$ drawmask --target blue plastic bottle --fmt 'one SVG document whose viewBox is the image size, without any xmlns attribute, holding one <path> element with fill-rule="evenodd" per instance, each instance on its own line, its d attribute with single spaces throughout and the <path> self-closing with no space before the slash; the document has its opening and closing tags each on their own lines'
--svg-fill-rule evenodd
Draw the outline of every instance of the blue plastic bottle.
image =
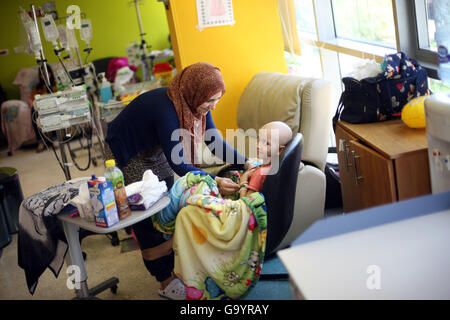
<svg viewBox="0 0 450 320">
<path fill-rule="evenodd" d="M 111 90 L 111 85 L 106 78 L 105 76 L 102 80 L 102 84 L 100 89 L 101 101 L 101 102 L 105 104 L 108 103 L 109 100 L 113 99 L 112 88 Z"/>
</svg>

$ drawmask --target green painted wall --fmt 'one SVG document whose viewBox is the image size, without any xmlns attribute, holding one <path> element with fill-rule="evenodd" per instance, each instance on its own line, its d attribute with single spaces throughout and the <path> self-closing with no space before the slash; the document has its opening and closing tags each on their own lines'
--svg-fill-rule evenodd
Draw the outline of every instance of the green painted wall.
<svg viewBox="0 0 450 320">
<path fill-rule="evenodd" d="M 93 50 L 90 55 L 88 61 L 111 56 L 126 56 L 126 47 L 130 41 L 140 41 L 139 30 L 134 3 L 129 0 L 54 0 L 59 17 L 67 16 L 66 10 L 69 5 L 76 4 L 80 6 L 82 12 L 92 21 L 93 37 L 91 44 Z M 9 55 L 0 57 L 0 82 L 7 94 L 9 99 L 19 98 L 19 88 L 12 83 L 18 71 L 22 68 L 36 65 L 35 58 L 24 53 L 15 54 L 14 49 L 20 42 L 19 18 L 17 14 L 20 6 L 26 10 L 33 4 L 37 7 L 49 0 L 0 0 L 0 49 L 9 49 Z M 146 34 L 145 39 L 152 49 L 161 50 L 169 47 L 169 32 L 164 5 L 156 0 L 146 0 L 139 6 L 144 30 Z M 44 52 L 50 64 L 57 61 L 52 48 L 51 43 L 47 42 L 41 33 L 44 48 Z M 83 51 L 85 44 L 79 38 L 78 29 L 76 32 L 83 61 L 86 55 Z M 39 20 L 38 24 L 41 29 Z"/>
</svg>

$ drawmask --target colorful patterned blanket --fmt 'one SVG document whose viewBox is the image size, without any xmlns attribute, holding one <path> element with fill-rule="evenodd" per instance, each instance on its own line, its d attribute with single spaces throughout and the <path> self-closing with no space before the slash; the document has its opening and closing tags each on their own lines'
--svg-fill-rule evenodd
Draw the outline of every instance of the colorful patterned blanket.
<svg viewBox="0 0 450 320">
<path fill-rule="evenodd" d="M 169 193 L 171 204 L 162 211 L 153 217 L 154 226 L 169 237 L 173 234 L 174 238 L 173 246 L 175 254 L 175 273 L 185 283 L 188 300 L 222 299 L 240 299 L 245 297 L 256 284 L 260 275 L 264 258 L 267 229 L 267 217 L 264 196 L 259 193 L 254 193 L 247 197 L 235 200 L 221 198 L 216 183 L 210 176 L 195 172 L 191 172 L 177 180 Z"/>
</svg>

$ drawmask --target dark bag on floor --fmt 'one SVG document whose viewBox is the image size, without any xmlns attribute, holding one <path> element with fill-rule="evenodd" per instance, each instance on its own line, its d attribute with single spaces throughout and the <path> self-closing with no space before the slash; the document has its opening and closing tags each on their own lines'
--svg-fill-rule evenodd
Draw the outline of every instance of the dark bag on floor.
<svg viewBox="0 0 450 320">
<path fill-rule="evenodd" d="M 324 170 L 326 179 L 326 188 L 325 205 L 325 209 L 342 208 L 343 204 L 341 188 L 339 170 L 339 165 L 336 163 L 327 162 Z M 336 154 L 336 148 L 331 146 L 328 150 L 328 154 L 332 153 Z"/>
<path fill-rule="evenodd" d="M 391 119 L 396 116 L 399 116 L 404 105 L 414 98 L 429 94 L 428 85 L 428 79 L 426 70 L 421 67 L 417 61 L 408 58 L 402 51 L 398 53 L 386 56 L 382 66 L 383 71 L 378 76 L 366 78 L 359 81 L 350 77 L 343 78 L 344 90 L 341 96 L 337 110 L 333 120 L 333 128 L 335 128 L 337 122 L 341 120 L 353 123 L 365 123 Z"/>
</svg>

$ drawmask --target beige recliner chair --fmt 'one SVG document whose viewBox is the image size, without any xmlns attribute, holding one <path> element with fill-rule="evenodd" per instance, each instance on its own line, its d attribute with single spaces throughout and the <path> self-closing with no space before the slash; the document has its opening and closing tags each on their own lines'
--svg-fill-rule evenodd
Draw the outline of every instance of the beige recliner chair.
<svg viewBox="0 0 450 320">
<path fill-rule="evenodd" d="M 278 248 L 286 247 L 313 223 L 318 219 L 323 218 L 324 212 L 326 181 L 324 171 L 330 138 L 333 109 L 332 104 L 333 89 L 331 82 L 323 80 L 278 73 L 263 73 L 256 74 L 246 87 L 241 95 L 237 112 L 237 123 L 240 129 L 236 135 L 232 137 L 227 136 L 224 138 L 240 152 L 248 157 L 255 157 L 251 154 L 252 148 L 249 148 L 249 142 L 256 138 L 255 134 L 261 126 L 271 121 L 282 121 L 288 124 L 294 133 L 299 131 L 303 136 L 303 149 L 302 162 L 299 172 L 296 193 L 294 218 L 287 234 Z M 212 173 L 217 173 L 222 167 L 213 167 L 205 165 L 203 169 Z M 212 156 L 205 147 L 203 156 L 207 158 Z M 242 140 L 246 140 L 244 151 L 242 145 Z M 207 159 L 207 163 L 212 163 L 211 159 Z"/>
</svg>

